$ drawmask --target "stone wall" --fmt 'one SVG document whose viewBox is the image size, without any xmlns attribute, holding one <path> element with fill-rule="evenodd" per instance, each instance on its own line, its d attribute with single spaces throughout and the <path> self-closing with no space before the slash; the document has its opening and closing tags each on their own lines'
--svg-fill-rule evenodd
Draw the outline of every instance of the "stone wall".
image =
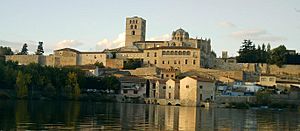
<svg viewBox="0 0 300 131">
<path fill-rule="evenodd" d="M 155 67 L 144 67 L 142 68 L 137 68 L 134 70 L 127 70 L 132 74 L 130 75 L 143 76 L 157 76 L 158 74 L 158 69 Z"/>
<path fill-rule="evenodd" d="M 121 69 L 124 67 L 124 61 L 120 59 L 107 59 L 106 62 L 106 67 L 112 68 L 116 68 Z"/>
<path fill-rule="evenodd" d="M 215 102 L 220 104 L 223 103 L 255 103 L 256 101 L 256 96 L 216 96 Z"/>
<path fill-rule="evenodd" d="M 31 63 L 40 63 L 41 61 L 40 62 L 41 57 L 42 57 L 44 56 L 34 55 L 7 55 L 6 57 L 5 55 L 5 60 L 7 61 L 11 61 L 18 62 L 19 65 L 27 65 Z"/>
</svg>

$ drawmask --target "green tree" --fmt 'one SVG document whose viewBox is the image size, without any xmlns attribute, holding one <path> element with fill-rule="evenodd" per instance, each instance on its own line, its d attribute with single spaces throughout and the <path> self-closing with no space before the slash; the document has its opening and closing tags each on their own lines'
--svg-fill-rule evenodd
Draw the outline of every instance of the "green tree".
<svg viewBox="0 0 300 131">
<path fill-rule="evenodd" d="M 28 51 L 27 46 L 28 48 L 27 43 L 24 43 L 24 44 L 20 53 L 17 54 L 22 55 L 28 55 Z"/>
<path fill-rule="evenodd" d="M 31 82 L 31 75 L 29 74 L 24 74 L 23 72 L 19 71 L 16 79 L 16 84 L 17 90 L 16 89 L 17 94 L 18 99 L 19 98 L 23 98 L 28 96 L 28 87 Z"/>
<path fill-rule="evenodd" d="M 283 45 L 282 45 L 278 46 L 278 47 L 271 50 L 270 61 L 271 64 L 275 64 L 279 67 L 280 67 L 284 64 L 286 63 L 287 51 L 286 47 Z"/>
<path fill-rule="evenodd" d="M 105 68 L 104 64 L 102 62 L 98 63 L 100 62 L 95 62 L 97 63 L 93 64 L 99 68 Z"/>
<path fill-rule="evenodd" d="M 64 90 L 66 97 L 76 99 L 80 96 L 80 89 L 77 78 L 77 74 L 73 72 L 69 72 L 67 76 L 67 78 L 66 85 Z"/>
<path fill-rule="evenodd" d="M 39 46 L 38 44 L 37 50 L 35 54 L 38 55 L 43 55 L 44 51 L 43 46 L 43 42 L 39 42 Z"/>
<path fill-rule="evenodd" d="M 237 57 L 237 61 L 241 63 L 254 63 L 258 62 L 258 57 L 257 52 L 255 46 L 251 40 L 244 40 L 244 42 L 243 42 L 241 47 L 239 51 L 238 50 L 239 56 Z"/>
<path fill-rule="evenodd" d="M 118 79 L 116 77 L 112 76 L 107 76 L 109 77 L 104 77 L 102 80 L 102 84 L 103 82 L 102 87 L 103 85 L 105 90 L 106 88 L 110 93 L 111 89 L 112 91 L 113 89 L 116 94 L 120 89 L 120 83 Z"/>
<path fill-rule="evenodd" d="M 14 54 L 10 47 L 6 47 L 0 46 L 0 56 L 9 55 L 13 55 Z"/>
</svg>

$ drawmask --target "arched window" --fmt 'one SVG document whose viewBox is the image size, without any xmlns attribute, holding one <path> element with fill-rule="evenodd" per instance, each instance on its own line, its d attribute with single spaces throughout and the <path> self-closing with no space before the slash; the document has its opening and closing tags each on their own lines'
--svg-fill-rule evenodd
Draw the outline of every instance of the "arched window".
<svg viewBox="0 0 300 131">
<path fill-rule="evenodd" d="M 167 53 L 164 51 L 162 51 L 162 55 L 165 55 Z"/>
<path fill-rule="evenodd" d="M 187 55 L 190 55 L 192 53 L 189 51 L 187 51 Z"/>
<path fill-rule="evenodd" d="M 135 29 L 137 29 L 137 25 L 135 25 Z"/>
<path fill-rule="evenodd" d="M 157 60 L 156 61 L 155 59 L 154 64 L 157 64 Z"/>
<path fill-rule="evenodd" d="M 171 55 L 174 55 L 174 51 L 171 51 Z"/>
<path fill-rule="evenodd" d="M 155 51 L 154 56 L 155 57 L 157 57 L 157 53 Z"/>
<path fill-rule="evenodd" d="M 131 25 L 132 21 L 131 19 L 129 23 L 130 23 Z"/>
<path fill-rule="evenodd" d="M 133 25 L 131 25 L 130 28 L 133 29 Z"/>
<path fill-rule="evenodd" d="M 170 51 L 166 51 L 168 52 L 165 54 L 170 55 Z"/>
<path fill-rule="evenodd" d="M 186 64 L 188 64 L 188 60 L 186 58 L 185 63 Z"/>
<path fill-rule="evenodd" d="M 195 65 L 196 64 L 196 60 L 193 60 L 193 64 Z"/>
<path fill-rule="evenodd" d="M 186 55 L 186 51 L 183 51 L 183 55 Z"/>
<path fill-rule="evenodd" d="M 135 31 L 132 31 L 132 35 L 135 35 Z"/>
<path fill-rule="evenodd" d="M 178 55 L 178 51 L 175 51 L 175 55 Z"/>
<path fill-rule="evenodd" d="M 182 55 L 182 51 L 179 51 L 179 55 Z"/>
<path fill-rule="evenodd" d="M 136 20 L 136 23 L 138 23 L 138 20 Z"/>
</svg>

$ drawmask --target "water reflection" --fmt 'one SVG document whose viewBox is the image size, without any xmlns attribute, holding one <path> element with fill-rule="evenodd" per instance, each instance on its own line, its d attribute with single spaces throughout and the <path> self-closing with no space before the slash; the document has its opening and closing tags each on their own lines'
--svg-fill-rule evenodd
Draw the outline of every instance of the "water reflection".
<svg viewBox="0 0 300 131">
<path fill-rule="evenodd" d="M 295 130 L 300 129 L 300 113 L 296 111 L 281 111 L 259 110 L 242 110 L 215 108 L 211 109 L 189 107 L 166 106 L 135 104 L 109 103 L 83 102 L 60 102 L 38 101 L 0 101 L 0 130 L 21 130 L 25 129 L 32 130 L 49 130 L 47 129 L 58 130 L 64 129 L 71 130 L 89 130 L 93 129 L 100 130 L 169 130 L 250 130 Z"/>
</svg>

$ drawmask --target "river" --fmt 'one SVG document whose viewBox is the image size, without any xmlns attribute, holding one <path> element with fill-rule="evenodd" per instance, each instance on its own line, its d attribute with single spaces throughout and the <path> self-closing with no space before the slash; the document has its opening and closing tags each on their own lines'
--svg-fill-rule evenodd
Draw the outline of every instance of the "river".
<svg viewBox="0 0 300 131">
<path fill-rule="evenodd" d="M 173 106 L 166 106 L 139 104 L 121 103 L 82 102 L 58 101 L 60 102 L 48 101 L 22 101 L 0 100 L 0 130 L 189 130 L 187 131 L 196 130 L 232 130 L 236 131 L 241 130 L 277 130 L 281 131 L 286 130 L 300 130 L 300 111 L 281 110 L 283 111 L 276 110 L 248 109 L 249 110 L 236 109 L 214 108 L 185 107 Z"/>
</svg>

